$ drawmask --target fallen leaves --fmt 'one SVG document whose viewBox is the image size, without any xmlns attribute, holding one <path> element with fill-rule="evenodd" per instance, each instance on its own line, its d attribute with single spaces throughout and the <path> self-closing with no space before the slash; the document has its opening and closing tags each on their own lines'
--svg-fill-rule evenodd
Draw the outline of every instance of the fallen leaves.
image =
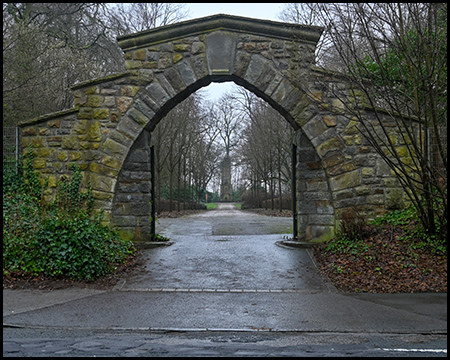
<svg viewBox="0 0 450 360">
<path fill-rule="evenodd" d="M 326 275 L 339 290 L 345 292 L 397 293 L 406 292 L 410 293 L 421 292 L 447 292 L 447 256 L 434 254 L 423 249 L 414 249 L 409 242 L 402 240 L 400 234 L 394 234 L 391 228 L 370 236 L 364 240 L 366 246 L 364 251 L 354 254 L 342 252 L 334 254 L 324 252 L 324 246 L 316 248 L 314 253 L 322 273 Z"/>
</svg>

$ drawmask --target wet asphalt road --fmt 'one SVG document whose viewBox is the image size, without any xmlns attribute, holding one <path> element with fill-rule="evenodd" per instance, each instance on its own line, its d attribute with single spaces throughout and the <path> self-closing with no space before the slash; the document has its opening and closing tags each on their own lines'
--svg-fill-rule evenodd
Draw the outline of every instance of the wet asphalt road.
<svg viewBox="0 0 450 360">
<path fill-rule="evenodd" d="M 140 273 L 131 275 L 113 291 L 100 291 L 74 296 L 67 292 L 40 294 L 12 292 L 4 291 L 4 322 L 18 326 L 3 328 L 3 356 L 267 356 L 446 356 L 446 312 L 440 312 L 447 296 L 430 297 L 419 294 L 412 303 L 409 297 L 362 294 L 340 294 L 321 278 L 307 250 L 295 248 L 288 249 L 276 245 L 277 241 L 291 235 L 292 219 L 263 216 L 236 210 L 232 204 L 221 204 L 220 209 L 177 219 L 160 219 L 157 224 L 157 232 L 173 240 L 173 245 L 144 250 L 146 266 Z"/>
<path fill-rule="evenodd" d="M 328 291 L 328 287 L 319 276 L 308 252 L 302 249 L 288 249 L 277 246 L 276 242 L 291 235 L 292 218 L 270 217 L 236 210 L 234 204 L 223 203 L 215 210 L 178 219 L 160 219 L 157 225 L 157 233 L 174 240 L 173 245 L 154 249 L 145 253 L 146 271 L 128 280 L 122 289 L 165 288 L 188 289 L 241 290 L 293 290 L 311 292 Z"/>
</svg>

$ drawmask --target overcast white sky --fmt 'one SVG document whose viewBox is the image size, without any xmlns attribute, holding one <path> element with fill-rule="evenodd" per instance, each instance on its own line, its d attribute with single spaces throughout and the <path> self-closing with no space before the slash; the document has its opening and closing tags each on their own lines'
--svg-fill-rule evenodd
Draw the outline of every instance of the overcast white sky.
<svg viewBox="0 0 450 360">
<path fill-rule="evenodd" d="M 190 13 L 189 19 L 198 18 L 218 14 L 224 14 L 269 20 L 276 21 L 280 21 L 278 17 L 282 9 L 284 3 L 187 3 L 186 6 Z M 217 100 L 224 92 L 232 90 L 233 82 L 227 82 L 225 83 L 213 83 L 202 89 L 207 90 L 209 100 Z"/>
<path fill-rule="evenodd" d="M 268 20 L 279 21 L 278 16 L 282 9 L 284 3 L 187 3 L 186 6 L 190 11 L 192 19 L 217 14 L 225 14 L 248 17 L 264 19 Z"/>
</svg>

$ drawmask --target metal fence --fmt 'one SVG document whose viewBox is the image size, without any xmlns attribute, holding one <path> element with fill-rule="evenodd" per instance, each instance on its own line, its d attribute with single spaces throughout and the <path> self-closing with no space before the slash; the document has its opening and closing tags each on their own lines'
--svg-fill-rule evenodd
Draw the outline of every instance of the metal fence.
<svg viewBox="0 0 450 360">
<path fill-rule="evenodd" d="M 3 173 L 8 171 L 12 171 L 17 172 L 17 166 L 19 159 L 19 134 L 18 127 L 3 127 Z"/>
</svg>

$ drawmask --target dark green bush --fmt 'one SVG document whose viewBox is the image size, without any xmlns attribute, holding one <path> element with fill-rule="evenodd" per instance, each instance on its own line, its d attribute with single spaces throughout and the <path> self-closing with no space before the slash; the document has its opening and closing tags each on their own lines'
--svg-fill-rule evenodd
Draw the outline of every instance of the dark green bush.
<svg viewBox="0 0 450 360">
<path fill-rule="evenodd" d="M 85 192 L 81 192 L 81 185 L 82 177 L 80 169 L 73 167 L 73 174 L 71 178 L 63 178 L 58 187 L 58 194 L 54 203 L 46 204 L 41 201 L 42 186 L 31 166 L 25 165 L 24 176 L 19 187 L 13 187 L 21 190 L 3 192 L 3 273 L 19 272 L 34 275 L 42 274 L 50 276 L 63 276 L 73 278 L 91 280 L 113 271 L 116 265 L 125 261 L 134 250 L 132 243 L 121 239 L 116 232 L 102 224 L 103 216 L 101 212 L 93 214 L 93 196 L 90 188 Z M 32 164 L 32 151 L 26 163 Z"/>
</svg>

